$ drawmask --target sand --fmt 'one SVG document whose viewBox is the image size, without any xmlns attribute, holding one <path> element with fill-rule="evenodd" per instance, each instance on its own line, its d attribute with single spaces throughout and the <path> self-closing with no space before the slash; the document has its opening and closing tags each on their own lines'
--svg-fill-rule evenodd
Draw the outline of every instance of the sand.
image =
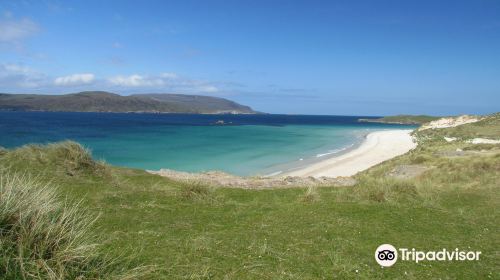
<svg viewBox="0 0 500 280">
<path fill-rule="evenodd" d="M 481 138 L 475 138 L 468 141 L 467 142 L 474 144 L 500 144 L 500 140 L 491 139 Z"/>
<path fill-rule="evenodd" d="M 284 174 L 280 174 L 280 176 L 293 176 L 306 177 L 311 176 L 316 178 L 323 177 L 328 177 L 351 176 L 359 172 L 367 169 L 382 162 L 405 153 L 416 147 L 416 144 L 410 134 L 413 130 L 385 130 L 371 133 L 367 135 L 365 141 L 357 148 L 337 157 L 330 158 L 320 162 L 314 163 L 301 169 L 288 172 Z"/>
<path fill-rule="evenodd" d="M 481 120 L 482 118 L 477 116 L 461 115 L 463 116 L 453 117 L 448 117 L 440 118 L 440 119 L 423 124 L 418 130 L 420 131 L 428 129 L 436 129 L 454 127 L 466 124 L 477 122 Z"/>
</svg>

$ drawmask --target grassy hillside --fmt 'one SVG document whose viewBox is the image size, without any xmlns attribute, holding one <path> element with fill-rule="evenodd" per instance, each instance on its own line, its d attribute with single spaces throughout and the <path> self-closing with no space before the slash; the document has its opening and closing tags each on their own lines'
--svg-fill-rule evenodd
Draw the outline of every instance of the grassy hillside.
<svg viewBox="0 0 500 280">
<path fill-rule="evenodd" d="M 176 113 L 255 113 L 251 108 L 222 98 L 192 95 L 164 94 L 145 95 L 140 94 L 129 96 L 123 96 L 108 92 L 94 91 L 92 92 L 82 92 L 73 94 L 59 95 L 12 94 L 0 94 L 0 110 L 52 111 L 95 112 L 153 112 Z"/>
<path fill-rule="evenodd" d="M 496 113 L 487 118 L 476 123 L 472 125 L 463 125 L 455 127 L 444 129 L 435 129 L 425 130 L 425 132 L 421 132 L 420 134 L 428 138 L 430 137 L 433 138 L 442 139 L 442 137 L 455 137 L 460 138 L 463 140 L 469 138 L 489 138 L 498 139 L 500 134 L 500 113 Z"/>
<path fill-rule="evenodd" d="M 225 99 L 221 98 L 216 98 L 209 96 L 190 95 L 174 94 L 137 94 L 132 97 L 146 98 L 150 98 L 162 102 L 166 102 L 175 106 L 182 108 L 191 108 L 189 109 L 196 112 L 207 113 L 230 112 L 255 113 L 250 107 L 239 104 L 230 100 Z"/>
<path fill-rule="evenodd" d="M 372 119 L 359 119 L 359 121 L 364 122 L 389 123 L 402 124 L 421 124 L 432 121 L 440 118 L 438 117 L 423 115 L 397 115 L 395 116 L 388 116 L 380 118 Z"/>
<path fill-rule="evenodd" d="M 418 132 L 419 147 L 414 151 L 384 163 L 356 176 L 358 183 L 353 187 L 309 188 L 250 190 L 206 187 L 201 184 L 188 185 L 151 175 L 139 170 L 118 168 L 95 162 L 77 144 L 65 143 L 46 146 L 28 146 L 10 151 L 0 151 L 0 168 L 3 172 L 29 174 L 57 186 L 64 195 L 83 200 L 82 204 L 93 214 L 98 215 L 97 226 L 99 235 L 104 238 L 102 249 L 111 255 L 127 256 L 134 255 L 138 263 L 155 265 L 157 269 L 151 277 L 163 279 L 373 279 L 381 278 L 429 279 L 498 279 L 500 275 L 500 257 L 498 253 L 500 234 L 499 212 L 500 202 L 500 145 L 476 146 L 466 143 L 465 138 L 474 135 L 486 135 L 499 139 L 498 115 L 482 122 L 465 125 L 459 130 L 451 129 L 431 130 Z M 397 247 L 416 248 L 420 250 L 461 249 L 482 251 L 481 260 L 476 262 L 398 262 L 392 267 L 383 269 L 374 261 L 374 250 L 382 243 L 389 243 Z M 446 142 L 442 137 L 451 133 L 464 136 L 462 141 Z"/>
<path fill-rule="evenodd" d="M 99 236 L 99 229 L 93 226 L 97 214 L 91 213 L 78 205 L 78 201 L 61 197 L 59 189 L 48 182 L 47 178 L 42 179 L 28 172 L 17 173 L 11 167 L 3 164 L 0 170 L 0 279 L 134 279 L 147 277 L 153 266 L 135 266 L 131 258 L 118 255 L 113 256 L 97 243 L 102 240 Z M 43 153 L 48 154 L 54 151 L 58 157 L 66 158 L 66 164 L 72 168 L 80 168 L 88 170 L 96 170 L 101 168 L 100 164 L 93 162 L 86 152 L 77 144 L 67 143 L 45 148 Z M 6 155 L 17 156 L 19 153 L 11 152 Z M 1 150 L 2 160 L 6 152 Z"/>
</svg>

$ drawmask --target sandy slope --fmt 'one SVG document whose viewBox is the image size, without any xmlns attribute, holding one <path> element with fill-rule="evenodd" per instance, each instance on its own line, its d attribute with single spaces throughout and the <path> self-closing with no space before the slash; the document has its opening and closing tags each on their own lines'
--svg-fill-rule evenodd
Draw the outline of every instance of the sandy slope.
<svg viewBox="0 0 500 280">
<path fill-rule="evenodd" d="M 396 156 L 401 155 L 416 147 L 410 134 L 412 130 L 388 130 L 386 131 L 379 131 L 368 134 L 361 146 L 345 154 L 316 163 L 298 170 L 292 171 L 285 174 L 280 174 L 280 176 L 308 176 L 319 177 L 324 176 L 329 177 L 350 176 Z"/>
</svg>

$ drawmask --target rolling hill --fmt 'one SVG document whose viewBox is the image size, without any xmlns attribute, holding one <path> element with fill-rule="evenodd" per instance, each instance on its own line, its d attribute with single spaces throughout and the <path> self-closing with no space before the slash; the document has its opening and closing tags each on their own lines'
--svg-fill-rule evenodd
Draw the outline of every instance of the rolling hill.
<svg viewBox="0 0 500 280">
<path fill-rule="evenodd" d="M 223 98 L 193 95 L 171 94 L 137 94 L 129 96 L 123 96 L 113 93 L 101 91 L 89 91 L 77 93 L 60 95 L 13 94 L 0 94 L 0 110 L 21 111 L 57 111 L 80 112 L 118 112 L 183 113 L 218 114 L 251 114 L 256 113 L 251 108 Z"/>
</svg>

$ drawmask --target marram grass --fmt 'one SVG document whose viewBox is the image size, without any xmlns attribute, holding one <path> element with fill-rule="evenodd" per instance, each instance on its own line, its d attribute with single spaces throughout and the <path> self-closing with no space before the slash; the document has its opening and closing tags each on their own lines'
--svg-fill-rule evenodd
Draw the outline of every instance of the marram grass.
<svg viewBox="0 0 500 280">
<path fill-rule="evenodd" d="M 115 260 L 105 255 L 100 251 L 96 242 L 97 238 L 92 232 L 95 218 L 81 208 L 78 204 L 70 203 L 61 199 L 55 188 L 41 184 L 37 180 L 25 175 L 11 174 L 1 171 L 0 176 L 0 278 L 5 279 L 129 279 L 144 275 L 145 269 L 123 270 Z"/>
</svg>

